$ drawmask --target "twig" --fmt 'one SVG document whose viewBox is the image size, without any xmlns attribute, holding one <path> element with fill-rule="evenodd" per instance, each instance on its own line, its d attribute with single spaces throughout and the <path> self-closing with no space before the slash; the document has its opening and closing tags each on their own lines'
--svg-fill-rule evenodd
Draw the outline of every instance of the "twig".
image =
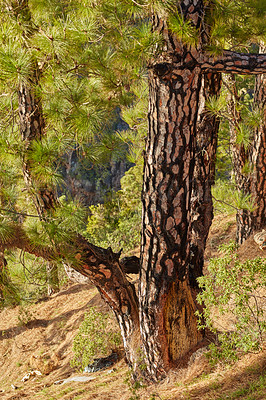
<svg viewBox="0 0 266 400">
<path fill-rule="evenodd" d="M 38 218 L 40 217 L 36 215 L 33 215 L 25 213 L 18 212 L 2 208 L 0 208 L 0 211 L 3 211 L 15 214 L 18 215 L 31 217 Z"/>
<path fill-rule="evenodd" d="M 212 198 L 216 201 L 224 204 L 238 211 L 240 210 L 236 207 L 222 200 L 216 199 L 212 194 Z"/>
</svg>

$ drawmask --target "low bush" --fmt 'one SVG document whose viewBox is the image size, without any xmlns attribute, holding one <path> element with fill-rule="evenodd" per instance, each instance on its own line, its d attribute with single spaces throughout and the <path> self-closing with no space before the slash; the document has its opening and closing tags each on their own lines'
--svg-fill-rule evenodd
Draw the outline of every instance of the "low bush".
<svg viewBox="0 0 266 400">
<path fill-rule="evenodd" d="M 110 353 L 121 344 L 121 337 L 119 329 L 116 329 L 113 321 L 108 313 L 104 313 L 97 311 L 93 306 L 85 315 L 84 320 L 80 325 L 78 333 L 75 337 L 73 343 L 73 348 L 74 356 L 71 362 L 71 366 L 77 367 L 82 370 L 96 358 L 103 357 Z"/>
<path fill-rule="evenodd" d="M 258 351 L 263 345 L 263 340 L 265 339 L 266 323 L 264 318 L 266 275 L 266 265 L 265 260 L 258 258 L 241 262 L 238 257 L 235 251 L 235 244 L 231 243 L 228 245 L 220 247 L 221 257 L 211 259 L 208 268 L 208 273 L 204 276 L 198 278 L 199 285 L 202 290 L 197 299 L 200 304 L 204 304 L 204 310 L 202 314 L 198 313 L 200 328 L 208 328 L 217 335 L 217 343 L 210 346 L 211 352 L 211 357 L 214 362 L 221 360 L 230 362 L 238 358 L 239 354 L 244 353 Z"/>
</svg>

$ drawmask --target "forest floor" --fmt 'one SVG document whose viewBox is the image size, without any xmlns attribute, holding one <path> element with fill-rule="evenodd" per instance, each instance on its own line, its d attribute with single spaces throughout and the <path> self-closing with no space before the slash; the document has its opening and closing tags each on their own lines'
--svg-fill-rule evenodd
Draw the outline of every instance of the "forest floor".
<svg viewBox="0 0 266 400">
<path fill-rule="evenodd" d="M 29 306 L 17 306 L 13 308 L 6 308 L 0 312 L 0 399 L 7 400 L 82 400 L 90 400 L 94 399 L 105 400 L 179 400 L 231 400 L 235 399 L 248 400 L 266 400 L 266 350 L 259 353 L 246 355 L 233 365 L 229 366 L 218 365 L 212 368 L 204 355 L 197 358 L 185 368 L 170 372 L 166 380 L 158 384 L 139 388 L 134 392 L 130 383 L 126 383 L 129 376 L 127 366 L 122 356 L 113 367 L 90 374 L 81 373 L 70 366 L 70 361 L 73 357 L 72 348 L 73 340 L 86 311 L 92 306 L 105 313 L 108 309 L 101 299 L 96 289 L 91 284 L 67 284 L 60 292 Z M 234 238 L 235 232 L 234 217 L 222 217 L 215 217 L 211 230 L 206 253 L 207 257 L 216 256 L 218 245 Z M 239 250 L 240 257 L 243 259 L 266 255 L 250 238 Z M 58 384 L 54 383 L 70 377 L 76 376 L 91 377 L 89 382 L 71 382 Z M 26 381 L 22 383 L 22 379 L 29 371 L 39 370 L 43 375 L 32 376 Z"/>
</svg>

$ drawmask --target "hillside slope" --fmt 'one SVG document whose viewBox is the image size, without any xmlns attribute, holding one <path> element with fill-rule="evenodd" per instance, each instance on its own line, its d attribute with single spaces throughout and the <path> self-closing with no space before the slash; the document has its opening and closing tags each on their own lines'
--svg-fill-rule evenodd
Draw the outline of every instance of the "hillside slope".
<svg viewBox="0 0 266 400">
<path fill-rule="evenodd" d="M 203 354 L 192 359 L 187 368 L 171 372 L 166 380 L 157 385 L 153 385 L 146 388 L 141 387 L 135 392 L 129 383 L 124 382 L 128 379 L 128 369 L 122 356 L 112 368 L 89 374 L 82 374 L 70 367 L 70 361 L 73 356 L 72 349 L 73 340 L 86 311 L 93 306 L 98 310 L 104 312 L 108 310 L 97 291 L 92 285 L 70 284 L 48 299 L 44 299 L 27 307 L 18 306 L 14 308 L 6 308 L 0 314 L 0 398 L 4 400 L 14 400 L 19 399 L 32 400 L 36 399 L 43 400 L 76 400 L 80 399 L 89 400 L 93 399 L 106 400 L 118 399 L 125 400 L 134 400 L 141 399 L 146 400 L 159 399 L 170 400 L 187 399 L 218 400 L 233 399 L 262 400 L 266 398 L 265 384 L 266 380 L 265 368 L 266 364 L 266 351 L 244 357 L 232 367 L 221 367 L 211 368 Z M 227 241 L 234 236 L 235 226 L 233 218 L 229 217 L 220 219 L 216 218 L 212 227 L 207 250 L 207 257 L 215 255 L 217 251 L 217 246 L 223 241 Z M 239 250 L 240 257 L 244 259 L 265 255 L 250 238 Z M 74 376 L 91 376 L 93 380 L 86 382 L 71 382 L 63 384 L 55 384 L 55 382 Z M 32 376 L 25 382 L 20 381 L 30 370 L 39 370 L 43 375 Z M 114 319 L 111 324 L 117 324 Z"/>
</svg>

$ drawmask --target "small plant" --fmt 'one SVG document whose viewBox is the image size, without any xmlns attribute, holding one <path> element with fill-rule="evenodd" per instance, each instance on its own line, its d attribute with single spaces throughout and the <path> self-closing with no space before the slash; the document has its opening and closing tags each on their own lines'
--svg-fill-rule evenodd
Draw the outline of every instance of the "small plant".
<svg viewBox="0 0 266 400">
<path fill-rule="evenodd" d="M 145 387 L 140 380 L 134 379 L 133 378 L 133 374 L 131 369 L 131 371 L 129 370 L 127 374 L 127 377 L 124 382 L 128 385 L 129 390 L 131 393 L 131 398 L 130 396 L 129 400 L 138 400 L 140 399 L 140 395 L 138 394 L 138 390 Z"/>
<path fill-rule="evenodd" d="M 121 339 L 120 332 L 108 327 L 108 322 L 110 322 L 110 315 L 107 313 L 98 312 L 93 306 L 85 315 L 84 320 L 81 324 L 78 333 L 74 339 L 73 347 L 74 357 L 71 362 L 71 366 L 76 367 L 82 370 L 97 357 L 101 357 L 105 356 L 121 344 Z"/>
<path fill-rule="evenodd" d="M 162 400 L 162 399 L 158 393 L 152 393 L 150 399 L 148 400 L 156 400 L 157 399 Z"/>
<path fill-rule="evenodd" d="M 263 303 L 266 299 L 263 295 L 263 288 L 265 291 L 266 277 L 266 269 L 265 261 L 260 258 L 240 262 L 235 252 L 235 244 L 231 243 L 229 245 L 223 246 L 219 249 L 222 253 L 221 257 L 212 259 L 209 264 L 208 269 L 208 275 L 198 278 L 199 285 L 202 291 L 198 296 L 198 303 L 206 305 L 202 314 L 198 313 L 199 319 L 199 328 L 207 327 L 217 335 L 217 341 L 218 345 L 212 344 L 210 347 L 210 355 L 211 359 L 214 363 L 220 360 L 229 362 L 237 359 L 240 353 L 244 353 L 257 351 L 261 349 L 266 330 L 266 324 L 263 318 Z M 230 327 L 222 326 L 222 317 L 230 322 Z"/>
<path fill-rule="evenodd" d="M 19 308 L 18 318 L 18 322 L 19 326 L 25 326 L 31 321 L 35 319 L 35 318 L 34 314 L 30 311 L 29 306 L 21 305 Z"/>
</svg>

